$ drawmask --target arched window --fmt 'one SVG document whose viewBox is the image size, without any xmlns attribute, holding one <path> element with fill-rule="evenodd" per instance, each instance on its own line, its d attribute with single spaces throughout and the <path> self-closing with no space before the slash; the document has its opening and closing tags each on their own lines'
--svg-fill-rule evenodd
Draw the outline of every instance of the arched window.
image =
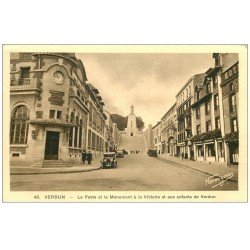
<svg viewBox="0 0 250 250">
<path fill-rule="evenodd" d="M 10 144 L 27 144 L 28 129 L 29 123 L 28 125 L 29 116 L 29 112 L 26 106 L 22 105 L 20 105 L 13 110 L 11 119 L 10 136 Z"/>
<path fill-rule="evenodd" d="M 82 136 L 83 122 L 81 118 L 80 122 L 79 131 L 79 148 L 83 147 L 82 146 Z"/>
<path fill-rule="evenodd" d="M 72 147 L 73 145 L 73 127 L 70 127 L 69 136 L 69 146 Z M 71 112 L 70 119 L 70 123 L 74 123 L 74 114 L 75 113 Z"/>
<path fill-rule="evenodd" d="M 79 123 L 79 118 L 77 115 L 76 120 L 77 127 L 76 125 L 75 129 L 74 142 L 74 147 L 78 147 L 78 135 L 79 125 L 78 127 Z"/>
</svg>

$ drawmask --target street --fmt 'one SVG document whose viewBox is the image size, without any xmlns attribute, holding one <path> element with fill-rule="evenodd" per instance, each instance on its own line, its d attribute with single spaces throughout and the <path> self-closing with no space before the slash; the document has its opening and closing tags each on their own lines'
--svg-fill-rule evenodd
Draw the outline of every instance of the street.
<svg viewBox="0 0 250 250">
<path fill-rule="evenodd" d="M 149 157 L 145 155 L 125 155 L 125 158 L 118 158 L 118 168 L 114 169 L 102 169 L 90 172 L 74 173 L 50 174 L 26 175 L 11 175 L 11 191 L 180 191 L 231 190 L 238 190 L 238 183 L 236 182 L 227 181 L 213 188 L 211 187 L 219 183 L 215 181 L 211 184 L 206 182 L 209 176 L 206 174 L 198 171 L 175 165 L 165 162 L 153 157 Z"/>
</svg>

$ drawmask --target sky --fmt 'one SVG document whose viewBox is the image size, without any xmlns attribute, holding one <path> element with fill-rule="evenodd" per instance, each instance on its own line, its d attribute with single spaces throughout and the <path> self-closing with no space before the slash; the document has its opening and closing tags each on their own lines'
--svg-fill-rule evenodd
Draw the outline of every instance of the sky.
<svg viewBox="0 0 250 250">
<path fill-rule="evenodd" d="M 104 109 L 110 112 L 126 116 L 130 113 L 130 105 L 134 105 L 134 108 L 136 116 L 141 116 L 145 124 L 145 129 L 150 124 L 155 125 L 175 102 L 176 94 L 189 79 L 195 74 L 203 73 L 209 68 L 214 66 L 214 61 L 211 54 L 203 53 L 195 53 L 191 54 L 177 53 L 173 54 L 167 53 L 88 53 L 76 54 L 77 58 L 81 59 L 84 65 L 89 83 L 93 84 L 99 91 L 105 104 Z"/>
</svg>

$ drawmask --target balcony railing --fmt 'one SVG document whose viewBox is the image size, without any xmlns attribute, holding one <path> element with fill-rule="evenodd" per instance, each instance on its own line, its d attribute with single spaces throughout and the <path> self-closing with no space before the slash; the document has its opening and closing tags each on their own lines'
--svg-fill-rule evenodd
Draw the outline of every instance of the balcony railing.
<svg viewBox="0 0 250 250">
<path fill-rule="evenodd" d="M 30 79 L 28 78 L 20 78 L 19 81 L 19 85 L 29 85 L 30 83 Z"/>
<path fill-rule="evenodd" d="M 10 83 L 10 86 L 16 86 L 29 85 L 30 83 L 30 79 L 28 78 L 21 78 L 18 80 L 12 79 Z"/>
</svg>

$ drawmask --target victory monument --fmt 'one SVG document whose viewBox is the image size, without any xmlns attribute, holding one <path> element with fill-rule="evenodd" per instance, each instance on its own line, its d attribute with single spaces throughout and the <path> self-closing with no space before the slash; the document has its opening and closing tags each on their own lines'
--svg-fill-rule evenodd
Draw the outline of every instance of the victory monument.
<svg viewBox="0 0 250 250">
<path fill-rule="evenodd" d="M 128 116 L 127 127 L 124 131 L 120 131 L 119 146 L 117 146 L 121 149 L 124 149 L 130 153 L 138 153 L 143 154 L 141 153 L 146 153 L 145 139 L 144 138 L 143 132 L 138 130 L 136 122 L 136 116 L 134 112 L 134 106 L 132 105 L 130 109 L 130 113 Z"/>
</svg>

